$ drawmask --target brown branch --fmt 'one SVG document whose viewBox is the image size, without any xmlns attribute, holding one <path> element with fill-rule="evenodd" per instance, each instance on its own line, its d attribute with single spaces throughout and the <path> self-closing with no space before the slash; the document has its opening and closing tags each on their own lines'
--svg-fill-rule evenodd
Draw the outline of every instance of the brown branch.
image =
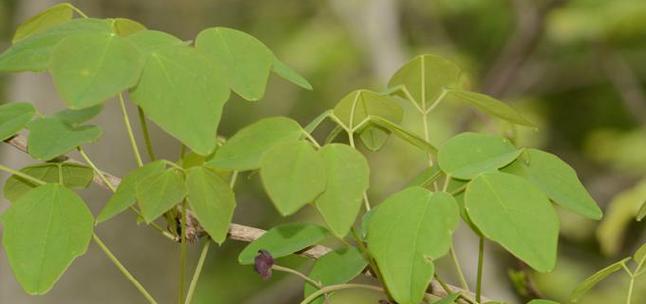
<svg viewBox="0 0 646 304">
<path fill-rule="evenodd" d="M 267 231 L 259 228 L 238 224 L 231 223 L 229 231 L 229 239 L 246 242 L 251 242 L 259 238 Z M 313 259 L 317 259 L 333 250 L 325 246 L 318 245 L 307 248 L 297 254 Z M 17 135 L 5 141 L 8 144 L 22 152 L 27 153 L 27 140 L 25 136 L 21 135 Z M 448 295 L 437 281 L 432 281 L 428 289 L 428 293 L 440 297 Z M 102 173 L 113 186 L 117 187 L 121 181 L 120 178 L 105 172 Z M 459 292 L 463 295 L 473 299 L 474 295 L 470 292 L 451 285 L 448 285 L 452 292 Z M 95 184 L 107 190 L 111 189 L 96 175 L 93 180 Z M 69 162 L 80 164 L 85 164 L 72 158 L 64 157 Z M 196 230 L 202 230 L 197 221 L 194 221 Z"/>
</svg>

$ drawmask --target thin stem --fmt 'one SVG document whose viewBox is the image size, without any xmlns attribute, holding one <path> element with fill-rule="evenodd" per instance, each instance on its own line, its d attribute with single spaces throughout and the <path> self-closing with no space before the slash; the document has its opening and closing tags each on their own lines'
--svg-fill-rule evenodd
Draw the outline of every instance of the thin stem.
<svg viewBox="0 0 646 304">
<path fill-rule="evenodd" d="M 366 213 L 367 212 L 371 210 L 371 205 L 368 198 L 367 193 L 368 192 L 364 192 L 363 197 L 364 201 L 364 205 L 366 209 Z"/>
<path fill-rule="evenodd" d="M 197 284 L 207 256 L 211 240 L 207 238 L 202 248 L 200 256 L 194 273 L 191 281 L 189 287 L 186 298 L 183 304 L 190 304 L 192 300 Z"/>
<path fill-rule="evenodd" d="M 47 183 L 46 182 L 19 171 L 10 168 L 3 165 L 0 165 L 0 170 L 4 171 L 30 181 L 35 183 L 39 185 L 43 185 Z"/>
<path fill-rule="evenodd" d="M 80 147 L 77 148 L 80 154 L 88 165 L 91 167 L 104 183 L 112 192 L 115 192 L 116 190 L 115 186 L 109 181 L 106 177 L 91 160 L 82 147 L 78 146 Z"/>
<path fill-rule="evenodd" d="M 149 303 L 153 304 L 157 304 L 156 300 L 149 294 L 143 286 L 121 263 L 101 240 L 96 234 L 93 234 L 93 239 L 95 242 L 102 250 L 106 255 L 113 263 L 122 273 L 140 292 L 148 301 Z"/>
<path fill-rule="evenodd" d="M 352 147 L 356 149 L 355 143 L 354 140 L 353 132 L 349 130 L 347 132 L 350 145 Z"/>
<path fill-rule="evenodd" d="M 442 288 L 447 294 L 451 294 L 452 292 L 452 291 L 446 283 L 441 279 L 437 273 L 435 274 L 435 278 L 438 282 Z"/>
<path fill-rule="evenodd" d="M 273 265 L 272 268 L 274 270 L 288 273 L 293 274 L 301 278 L 313 286 L 319 289 L 322 288 L 322 284 L 320 282 L 316 281 L 304 274 L 296 270 L 290 268 L 277 265 Z"/>
<path fill-rule="evenodd" d="M 131 124 L 130 122 L 122 93 L 119 93 L 118 96 L 121 109 L 125 126 L 126 126 L 127 131 L 131 146 L 138 166 L 141 167 L 143 166 L 143 162 L 134 136 Z"/>
<path fill-rule="evenodd" d="M 634 284 L 635 279 L 631 275 L 631 278 L 629 284 L 628 291 L 627 295 L 626 304 L 631 304 L 632 297 Z"/>
<path fill-rule="evenodd" d="M 70 5 L 72 9 L 73 10 L 79 14 L 82 18 L 88 18 L 88 16 L 83 12 L 79 9 L 72 5 Z"/>
<path fill-rule="evenodd" d="M 448 187 L 451 177 L 451 176 L 447 174 L 445 177 L 445 181 L 444 182 L 442 191 L 445 192 L 447 192 Z"/>
<path fill-rule="evenodd" d="M 469 289 L 466 279 L 459 262 L 458 258 L 454 249 L 453 244 L 451 244 L 449 251 L 457 273 L 460 281 L 461 287 L 466 290 L 470 290 Z"/>
<path fill-rule="evenodd" d="M 187 210 L 186 203 L 185 200 L 182 204 L 182 210 L 180 222 L 181 222 L 181 231 L 180 246 L 179 269 L 179 303 L 181 304 L 184 298 L 185 290 L 185 282 L 187 247 L 186 231 L 187 225 L 187 220 L 186 218 L 187 214 Z"/>
<path fill-rule="evenodd" d="M 230 188 L 233 189 L 236 183 L 238 175 L 239 175 L 239 171 L 235 170 L 234 170 L 231 176 L 230 183 Z"/>
<path fill-rule="evenodd" d="M 302 304 L 308 304 L 316 299 L 321 296 L 328 293 L 340 290 L 347 289 L 367 289 L 377 291 L 384 292 L 383 288 L 377 286 L 361 284 L 340 284 L 336 285 L 332 285 L 324 287 L 316 291 L 299 303 Z"/>
<path fill-rule="evenodd" d="M 156 160 L 156 155 L 155 155 L 153 147 L 151 138 L 149 133 L 148 126 L 143 109 L 141 107 L 137 107 L 139 120 L 141 126 L 147 153 L 149 157 L 150 161 L 152 161 Z"/>
<path fill-rule="evenodd" d="M 321 147 L 319 143 L 314 139 L 310 133 L 304 130 L 303 131 L 303 132 L 307 139 L 315 145 L 315 147 L 320 149 Z"/>
<path fill-rule="evenodd" d="M 484 237 L 480 236 L 479 247 L 479 253 L 478 258 L 477 275 L 476 296 L 476 301 L 477 303 L 481 303 L 481 299 L 482 279 L 483 274 L 484 252 Z"/>
</svg>

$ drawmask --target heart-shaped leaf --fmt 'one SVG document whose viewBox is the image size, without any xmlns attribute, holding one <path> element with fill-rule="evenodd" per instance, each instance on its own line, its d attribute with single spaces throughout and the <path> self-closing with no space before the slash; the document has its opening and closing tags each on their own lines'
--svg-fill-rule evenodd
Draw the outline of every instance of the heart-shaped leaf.
<svg viewBox="0 0 646 304">
<path fill-rule="evenodd" d="M 349 247 L 329 252 L 317 260 L 311 270 L 308 276 L 312 279 L 326 286 L 338 284 L 342 284 L 348 282 L 360 274 L 365 269 L 368 264 L 364 257 L 358 249 L 354 247 Z M 308 296 L 318 289 L 307 282 L 304 287 L 304 296 Z M 323 304 L 326 297 L 322 296 L 309 303 L 316 304 Z"/>
<path fill-rule="evenodd" d="M 243 250 L 238 257 L 238 263 L 245 265 L 253 264 L 255 256 L 257 255 L 259 250 L 264 250 L 270 253 L 273 258 L 278 258 L 286 256 L 302 250 L 315 244 L 323 240 L 328 234 L 327 230 L 320 226 L 312 224 L 304 224 L 294 223 L 276 226 L 266 232 L 259 238 L 248 244 Z"/>
<path fill-rule="evenodd" d="M 24 128 L 33 117 L 36 111 L 32 104 L 26 103 L 9 103 L 0 106 L 0 140 L 6 140 L 17 133 Z"/>
<path fill-rule="evenodd" d="M 537 271 L 546 272 L 553 270 L 556 260 L 559 226 L 558 218 L 546 195 L 538 188 L 524 179 L 514 175 L 506 173 L 497 172 L 482 174 L 468 184 L 465 195 L 465 208 L 468 215 L 471 220 L 485 237 L 497 242 Z"/>
<path fill-rule="evenodd" d="M 93 169 L 83 165 L 72 163 L 43 163 L 22 168 L 20 172 L 49 183 L 60 183 L 69 188 L 86 188 L 93 179 L 94 175 Z M 6 180 L 3 191 L 5 198 L 13 203 L 18 200 L 21 196 L 39 185 L 32 181 L 13 175 Z"/>
<path fill-rule="evenodd" d="M 28 141 L 28 151 L 31 156 L 39 160 L 49 160 L 66 153 L 83 144 L 93 142 L 101 136 L 102 130 L 95 126 L 87 126 L 73 127 L 56 118 L 40 118 L 29 123 L 28 127 L 30 131 Z"/>
<path fill-rule="evenodd" d="M 33 189 L 26 193 L 13 203 L 4 216 L 4 223 L 3 244 L 11 267 L 17 280 L 28 294 L 43 294 L 50 290 L 76 257 L 83 255 L 86 251 L 93 233 L 93 221 L 92 214 L 80 197 L 70 190 L 58 184 L 46 184 Z"/>
<path fill-rule="evenodd" d="M 392 195 L 376 208 L 368 223 L 368 249 L 375 260 L 390 294 L 400 304 L 416 304 L 422 301 L 425 291 L 433 276 L 434 266 L 432 261 L 446 254 L 451 244 L 452 234 L 458 225 L 459 215 L 457 203 L 449 194 L 443 192 L 433 193 L 421 187 L 411 187 Z"/>
<path fill-rule="evenodd" d="M 147 223 L 149 223 L 156 219 L 164 213 L 183 200 L 186 194 L 186 189 L 183 176 L 177 169 L 170 169 L 162 172 L 151 173 L 141 180 L 138 180 L 135 186 L 135 196 L 139 204 L 142 216 Z"/>
<path fill-rule="evenodd" d="M 226 238 L 236 204 L 234 194 L 228 183 L 221 178 L 218 174 L 209 169 L 202 167 L 193 167 L 187 171 L 186 184 L 188 201 L 197 218 L 212 239 L 217 243 L 221 244 Z"/>
<path fill-rule="evenodd" d="M 325 190 L 326 181 L 325 166 L 322 156 L 317 153 L 308 142 L 301 141 L 294 142 L 284 142 L 277 144 L 264 154 L 261 162 L 260 175 L 265 189 L 279 213 L 284 216 L 291 215 L 307 204 L 313 202 L 315 198 Z"/>
<path fill-rule="evenodd" d="M 343 238 L 347 234 L 354 223 L 361 207 L 363 196 L 369 185 L 369 168 L 368 163 L 362 154 L 349 146 L 342 144 L 332 144 L 324 146 L 319 152 L 324 161 L 327 184 L 325 190 L 316 200 L 316 206 L 330 229 L 338 238 Z"/>
</svg>

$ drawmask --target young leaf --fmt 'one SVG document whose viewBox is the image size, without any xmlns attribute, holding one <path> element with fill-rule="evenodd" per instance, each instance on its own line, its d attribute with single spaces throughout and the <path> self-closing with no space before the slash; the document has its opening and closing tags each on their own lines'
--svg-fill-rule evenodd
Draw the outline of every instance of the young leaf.
<svg viewBox="0 0 646 304">
<path fill-rule="evenodd" d="M 326 182 L 325 165 L 322 156 L 315 151 L 309 143 L 302 141 L 295 142 L 284 142 L 277 144 L 264 154 L 261 162 L 260 175 L 265 189 L 279 213 L 284 216 L 291 215 L 308 203 L 313 202 L 315 198 L 325 190 Z"/>
<path fill-rule="evenodd" d="M 76 257 L 83 255 L 86 251 L 93 232 L 93 221 L 92 214 L 80 197 L 70 190 L 58 184 L 46 184 L 33 189 L 22 196 L 10 207 L 4 217 L 4 225 L 3 244 L 11 267 L 17 280 L 28 294 L 43 294 L 50 290 L 63 273 Z"/>
<path fill-rule="evenodd" d="M 239 264 L 249 265 L 254 263 L 254 259 L 260 249 L 265 250 L 270 253 L 274 259 L 286 256 L 302 250 L 315 244 L 323 240 L 327 235 L 327 230 L 320 226 L 312 224 L 302 224 L 294 223 L 277 226 L 269 230 L 260 237 L 246 246 L 238 257 Z"/>
<path fill-rule="evenodd" d="M 113 21 L 113 28 L 114 32 L 120 36 L 126 37 L 135 33 L 146 30 L 146 27 L 142 24 L 133 20 L 125 18 L 114 18 Z"/>
<path fill-rule="evenodd" d="M 448 194 L 443 192 L 433 193 L 421 187 L 410 187 L 389 197 L 376 209 L 369 222 L 368 235 L 368 249 L 375 260 L 390 294 L 400 304 L 416 304 L 422 301 L 425 291 L 433 276 L 434 268 L 432 261 L 446 254 L 450 248 L 452 232 L 457 228 L 459 217 L 457 202 Z"/>
<path fill-rule="evenodd" d="M 558 218 L 546 195 L 535 186 L 524 179 L 511 174 L 497 172 L 482 174 L 468 184 L 465 195 L 465 208 L 468 215 L 471 220 L 485 237 L 497 242 L 537 271 L 542 272 L 549 272 L 555 267 L 559 227 Z"/>
<path fill-rule="evenodd" d="M 506 171 L 526 178 L 548 195 L 548 197 L 558 204 L 566 208 L 589 218 L 599 220 L 602 216 L 602 212 L 595 201 L 580 182 L 575 171 L 566 163 L 554 155 L 546 152 L 534 149 L 526 149 L 527 160 L 525 163 L 524 159 L 517 159 L 518 165 L 510 166 L 510 171 Z"/>
<path fill-rule="evenodd" d="M 326 254 L 316 261 L 312 269 L 309 274 L 310 278 L 321 283 L 324 286 L 347 283 L 360 274 L 368 264 L 359 250 L 354 247 L 348 247 L 340 250 L 332 251 Z M 304 295 L 307 297 L 318 289 L 307 282 L 304 287 Z M 325 302 L 323 296 L 311 302 L 313 304 L 321 304 Z"/>
<path fill-rule="evenodd" d="M 162 174 L 164 172 L 165 166 L 162 161 L 156 161 L 147 164 L 128 173 L 122 180 L 115 192 L 110 198 L 97 217 L 96 222 L 99 223 L 103 222 L 111 218 L 124 211 L 136 202 L 136 184 L 140 181 L 146 180 L 146 178 L 152 175 Z"/>
<path fill-rule="evenodd" d="M 355 90 L 342 98 L 333 110 L 334 114 L 346 128 L 353 129 L 370 116 L 377 116 L 396 123 L 400 122 L 403 116 L 403 111 L 395 99 L 388 96 L 383 96 L 371 91 L 365 90 Z"/>
<path fill-rule="evenodd" d="M 272 117 L 263 119 L 241 129 L 218 149 L 209 164 L 216 167 L 241 171 L 248 170 L 252 170 L 260 168 L 261 160 L 264 153 L 279 143 L 288 141 L 293 142 L 299 139 L 303 135 L 303 131 L 300 125 L 295 121 L 291 119 L 283 117 Z"/>
<path fill-rule="evenodd" d="M 75 148 L 83 144 L 93 142 L 101 136 L 102 132 L 100 128 L 96 126 L 85 126 L 73 127 L 56 118 L 42 118 L 31 121 L 28 125 L 29 130 L 28 145 L 28 152 L 33 158 L 46 161 L 66 153 Z"/>
<path fill-rule="evenodd" d="M 428 54 L 417 56 L 403 66 L 393 75 L 388 84 L 389 88 L 393 89 L 397 87 L 405 87 L 408 91 L 413 99 L 415 99 L 410 101 L 417 103 L 424 111 L 432 106 L 443 94 L 446 89 L 460 85 L 460 79 L 461 71 L 459 67 L 450 61 L 438 56 Z M 409 98 L 406 95 L 399 93 L 400 97 Z"/>
<path fill-rule="evenodd" d="M 10 48 L 0 55 L 0 71 L 9 72 L 31 71 L 38 72 L 47 70 L 49 66 L 51 54 L 55 46 L 65 38 L 74 36 L 78 34 L 89 33 L 97 35 L 104 34 L 108 34 L 112 32 L 111 23 L 107 20 L 87 18 L 75 19 L 68 21 L 44 31 L 30 36 L 16 43 Z"/>
<path fill-rule="evenodd" d="M 86 108 L 78 110 L 65 109 L 54 114 L 53 117 L 57 118 L 70 125 L 76 126 L 89 120 L 95 117 L 102 111 L 103 107 L 102 105 L 98 105 Z"/>
<path fill-rule="evenodd" d="M 600 282 L 608 277 L 614 273 L 621 270 L 625 265 L 625 263 L 631 258 L 626 258 L 602 269 L 592 275 L 586 279 L 575 288 L 572 292 L 569 298 L 569 303 L 575 303 L 579 302 L 584 295 L 591 289 Z"/>
<path fill-rule="evenodd" d="M 325 168 L 325 174 L 327 177 L 327 184 L 325 190 L 316 200 L 316 206 L 330 229 L 337 237 L 342 238 L 347 234 L 354 223 L 361 207 L 363 196 L 369 185 L 369 168 L 368 163 L 362 154 L 349 146 L 342 144 L 331 144 L 323 147 L 319 152 L 322 156 Z"/>
<path fill-rule="evenodd" d="M 32 119 L 36 111 L 32 104 L 26 103 L 9 103 L 0 106 L 0 140 L 4 141 L 17 133 L 26 126 L 28 122 Z"/>
<path fill-rule="evenodd" d="M 86 188 L 90 183 L 94 176 L 94 172 L 92 168 L 83 165 L 71 163 L 43 163 L 23 168 L 19 171 L 28 175 L 49 183 L 58 183 L 62 181 L 62 185 L 68 188 Z M 6 180 L 3 191 L 5 198 L 13 203 L 18 200 L 21 196 L 39 185 L 33 182 L 17 176 L 13 175 Z"/>
<path fill-rule="evenodd" d="M 418 136 L 404 129 L 400 126 L 388 120 L 381 117 L 375 116 L 370 116 L 370 122 L 378 126 L 388 130 L 403 140 L 427 152 L 433 153 L 437 153 L 437 150 L 434 146 Z"/>
<path fill-rule="evenodd" d="M 53 51 L 50 66 L 50 70 L 55 86 L 70 109 L 81 109 L 101 104 L 109 98 L 135 85 L 139 78 L 144 62 L 144 58 L 130 42 L 114 34 L 82 34 L 64 39 Z"/>
<path fill-rule="evenodd" d="M 49 8 L 30 18 L 19 26 L 18 27 L 13 37 L 12 42 L 14 44 L 30 36 L 44 31 L 72 19 L 74 11 L 72 5 L 68 3 L 59 3 Z"/>
<path fill-rule="evenodd" d="M 165 171 L 152 173 L 146 177 L 136 182 L 135 189 L 135 197 L 139 204 L 142 216 L 147 223 L 151 222 L 183 200 L 186 194 L 186 189 L 182 175 L 177 169 L 170 169 Z"/>
<path fill-rule="evenodd" d="M 263 96 L 271 67 L 274 62 L 274 57 L 272 53 L 263 43 L 252 36 L 240 31 L 223 27 L 218 27 L 205 30 L 199 33 L 196 39 L 196 48 L 201 51 L 214 61 L 223 74 L 227 76 L 230 88 L 239 95 L 245 99 L 252 101 L 260 100 Z"/>
<path fill-rule="evenodd" d="M 375 124 L 371 124 L 362 129 L 359 134 L 361 141 L 368 150 L 375 152 L 380 150 L 386 143 L 389 137 L 390 131 L 389 133 L 388 129 L 377 126 Z"/>
<path fill-rule="evenodd" d="M 168 46 L 151 52 L 145 64 L 141 78 L 138 84 L 132 91 L 130 96 L 133 102 L 142 107 L 147 117 L 198 154 L 209 155 L 216 147 L 216 133 L 224 104 L 228 98 L 229 92 L 221 75 L 217 73 L 213 63 L 196 50 L 187 46 Z"/>
<path fill-rule="evenodd" d="M 453 137 L 443 144 L 438 153 L 438 162 L 441 169 L 452 177 L 460 179 L 472 179 L 481 173 L 490 172 L 494 172 L 498 169 L 510 163 L 519 156 L 521 150 L 516 149 L 508 140 L 500 136 L 467 132 Z"/>
<path fill-rule="evenodd" d="M 272 71 L 278 75 L 282 78 L 295 84 L 304 89 L 309 90 L 313 89 L 311 84 L 302 76 L 295 71 L 290 67 L 284 63 L 274 56 L 272 67 Z"/>
<path fill-rule="evenodd" d="M 534 124 L 526 119 L 516 110 L 504 103 L 489 96 L 483 94 L 457 89 L 448 90 L 448 96 L 449 96 L 458 100 L 466 102 L 472 105 L 482 111 L 493 116 L 512 123 L 530 127 L 534 127 Z"/>
<path fill-rule="evenodd" d="M 635 251 L 632 257 L 635 262 L 638 266 L 644 266 L 643 263 L 646 262 L 646 243 L 644 243 Z"/>
<path fill-rule="evenodd" d="M 187 171 L 186 184 L 188 201 L 197 218 L 201 224 L 215 242 L 221 244 L 226 238 L 236 204 L 234 194 L 228 183 L 221 178 L 218 174 L 204 167 L 193 167 Z"/>
</svg>

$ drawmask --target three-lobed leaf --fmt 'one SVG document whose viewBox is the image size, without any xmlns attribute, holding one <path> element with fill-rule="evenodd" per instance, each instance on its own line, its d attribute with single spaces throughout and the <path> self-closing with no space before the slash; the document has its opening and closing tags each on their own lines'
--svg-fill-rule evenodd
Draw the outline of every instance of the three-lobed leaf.
<svg viewBox="0 0 646 304">
<path fill-rule="evenodd" d="M 320 283 L 324 286 L 346 283 L 360 274 L 365 269 L 368 264 L 361 252 L 355 247 L 347 247 L 342 249 L 329 252 L 317 260 L 311 270 L 308 276 L 312 279 Z M 304 288 L 304 296 L 308 296 L 318 289 L 307 282 Z M 322 296 L 309 303 L 320 304 L 324 303 L 325 297 Z"/>
<path fill-rule="evenodd" d="M 239 263 L 245 265 L 253 264 L 255 256 L 257 255 L 259 250 L 265 250 L 270 253 L 273 258 L 280 258 L 294 253 L 316 244 L 328 236 L 328 230 L 318 225 L 310 224 L 293 223 L 276 226 L 266 232 L 260 237 L 247 245 L 238 256 Z"/>
<path fill-rule="evenodd" d="M 0 140 L 6 140 L 17 133 L 24 128 L 33 117 L 36 111 L 32 104 L 26 103 L 7 103 L 9 104 L 0 105 Z"/>
<path fill-rule="evenodd" d="M 57 118 L 51 117 L 49 118 L 42 118 L 31 121 L 28 125 L 29 132 L 28 143 L 28 152 L 33 158 L 46 161 L 66 153 L 83 144 L 94 142 L 101 136 L 102 132 L 100 128 L 96 126 L 82 126 L 74 127 Z"/>
<path fill-rule="evenodd" d="M 469 218 L 485 237 L 498 243 L 539 272 L 548 272 L 555 268 L 559 227 L 558 218 L 555 211 L 546 195 L 538 188 L 521 177 L 506 173 L 496 172 L 482 174 L 468 184 L 465 194 L 465 209 Z"/>
<path fill-rule="evenodd" d="M 136 182 L 135 189 L 135 196 L 140 208 L 142 216 L 147 223 L 151 222 L 183 200 L 186 194 L 186 187 L 184 183 L 184 179 L 181 172 L 174 168 L 163 171 L 152 173 Z"/>
<path fill-rule="evenodd" d="M 72 163 L 44 163 L 33 165 L 20 169 L 20 172 L 49 183 L 59 183 L 68 188 L 86 188 L 90 183 L 94 176 L 94 172 L 92 168 L 83 165 Z M 39 185 L 31 181 L 15 175 L 11 175 L 7 180 L 4 186 L 3 191 L 5 198 L 11 202 L 15 202 L 23 195 Z"/>
<path fill-rule="evenodd" d="M 75 258 L 85 253 L 93 233 L 93 219 L 92 214 L 80 197 L 70 190 L 58 184 L 46 184 L 33 189 L 22 196 L 14 202 L 3 217 L 4 223 L 3 244 L 11 267 L 17 280 L 28 294 L 43 294 L 50 290 Z"/>
<path fill-rule="evenodd" d="M 376 208 L 368 223 L 368 249 L 375 260 L 380 271 L 384 282 L 390 294 L 398 303 L 407 304 L 416 304 L 422 301 L 426 288 L 434 275 L 434 266 L 432 261 L 446 254 L 451 246 L 452 233 L 456 229 L 459 218 L 458 206 L 453 197 L 446 193 L 442 192 L 433 193 L 421 187 L 411 187 L 392 195 Z"/>
</svg>

